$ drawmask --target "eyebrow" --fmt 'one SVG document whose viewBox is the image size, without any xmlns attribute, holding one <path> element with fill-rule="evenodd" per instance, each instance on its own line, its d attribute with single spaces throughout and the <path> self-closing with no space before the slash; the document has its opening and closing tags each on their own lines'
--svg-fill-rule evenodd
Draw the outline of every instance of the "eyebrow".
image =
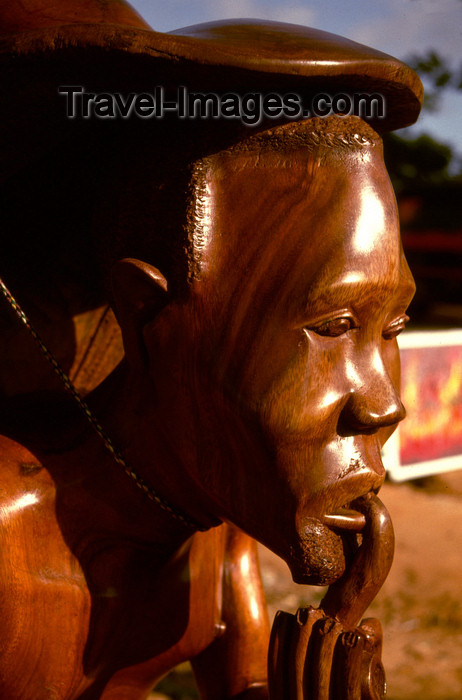
<svg viewBox="0 0 462 700">
<path fill-rule="evenodd" d="M 404 307 L 408 306 L 415 293 L 415 284 L 411 276 L 403 274 L 397 284 L 387 281 L 382 277 L 375 280 L 370 278 L 363 282 L 347 282 L 343 280 L 334 285 L 328 285 L 323 289 L 324 285 L 320 285 L 317 290 L 309 289 L 307 296 L 312 298 L 305 304 L 305 313 L 312 314 L 314 309 L 321 307 L 327 311 L 333 309 L 338 309 L 349 306 L 354 307 L 359 307 L 370 301 L 388 299 L 392 297 Z M 316 296 L 313 298 L 313 291 Z"/>
</svg>

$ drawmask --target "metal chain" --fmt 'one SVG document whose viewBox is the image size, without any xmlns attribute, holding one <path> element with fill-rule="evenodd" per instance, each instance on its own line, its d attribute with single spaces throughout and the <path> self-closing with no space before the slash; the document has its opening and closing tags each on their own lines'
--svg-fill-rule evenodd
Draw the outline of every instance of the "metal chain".
<svg viewBox="0 0 462 700">
<path fill-rule="evenodd" d="M 52 366 L 55 372 L 60 378 L 68 392 L 72 395 L 80 408 L 116 462 L 122 467 L 125 474 L 131 478 L 139 489 L 143 491 L 150 500 L 154 502 L 173 517 L 189 527 L 196 530 L 205 531 L 206 529 L 194 520 L 172 506 L 162 497 L 153 490 L 127 463 L 111 439 L 105 433 L 101 425 L 90 409 L 88 405 L 73 384 L 69 377 L 59 364 L 54 356 L 45 344 L 23 310 L 0 277 L 0 289 L 19 319 L 27 329 L 39 347 L 42 353 Z"/>
</svg>

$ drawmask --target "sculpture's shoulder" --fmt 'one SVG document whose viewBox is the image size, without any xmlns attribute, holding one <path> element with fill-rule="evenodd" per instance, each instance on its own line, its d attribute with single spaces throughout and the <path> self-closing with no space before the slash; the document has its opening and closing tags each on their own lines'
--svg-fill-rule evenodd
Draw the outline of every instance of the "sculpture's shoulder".
<svg viewBox="0 0 462 700">
<path fill-rule="evenodd" d="M 0 541 L 14 549 L 14 562 L 20 567 L 19 556 L 27 557 L 24 561 L 24 571 L 30 571 L 32 566 L 41 558 L 48 561 L 53 550 L 52 542 L 60 533 L 56 515 L 56 491 L 55 484 L 47 469 L 42 464 L 39 457 L 22 445 L 4 436 L 0 436 Z M 2 545 L 0 552 L 5 565 L 5 550 Z M 10 565 L 13 566 L 13 560 L 9 559 Z M 65 544 L 61 538 L 60 544 Z"/>
<path fill-rule="evenodd" d="M 40 537 L 47 537 L 53 528 L 55 499 L 55 485 L 49 473 L 43 466 L 39 458 L 25 447 L 11 439 L 0 435 L 0 537 L 4 543 L 6 538 L 9 542 L 15 538 L 27 542 L 28 535 L 34 536 L 34 540 Z"/>
<path fill-rule="evenodd" d="M 83 573 L 62 536 L 56 513 L 56 493 L 53 479 L 34 454 L 21 445 L 8 438 L 0 436 L 0 625 L 3 630 L 0 641 L 0 696 L 13 699 L 33 697 L 37 673 L 44 679 L 50 678 L 45 697 L 62 697 L 60 689 L 72 687 L 79 680 L 75 678 L 77 647 L 84 648 L 75 635 L 78 628 L 81 639 L 85 639 L 90 617 L 90 598 Z M 47 668 L 60 672 L 47 674 Z"/>
</svg>

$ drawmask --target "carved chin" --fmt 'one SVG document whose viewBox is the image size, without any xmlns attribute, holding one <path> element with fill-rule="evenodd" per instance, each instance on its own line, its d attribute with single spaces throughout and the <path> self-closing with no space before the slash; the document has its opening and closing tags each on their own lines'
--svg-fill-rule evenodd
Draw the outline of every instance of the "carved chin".
<svg viewBox="0 0 462 700">
<path fill-rule="evenodd" d="M 346 550 L 350 549 L 350 543 L 346 542 L 344 536 L 335 533 L 316 519 L 310 517 L 304 524 L 298 535 L 298 541 L 296 545 L 290 547 L 290 555 L 288 563 L 294 582 L 299 584 L 320 585 L 330 585 L 340 578 L 344 572 L 347 564 Z"/>
</svg>

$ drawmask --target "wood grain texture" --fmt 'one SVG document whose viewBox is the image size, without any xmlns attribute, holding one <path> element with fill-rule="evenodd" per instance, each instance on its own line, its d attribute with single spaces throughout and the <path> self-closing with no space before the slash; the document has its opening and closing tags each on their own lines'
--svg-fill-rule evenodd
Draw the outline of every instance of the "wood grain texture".
<svg viewBox="0 0 462 700">
<path fill-rule="evenodd" d="M 358 117 L 317 119 L 249 131 L 178 124 L 113 126 L 63 124 L 47 101 L 61 72 L 82 79 L 100 47 L 110 59 L 112 76 L 129 55 L 172 63 L 174 75 L 243 87 L 251 74 L 284 87 L 313 80 L 332 87 L 386 85 L 395 108 L 383 129 L 415 118 L 420 92 L 414 73 L 381 54 L 323 33 L 269 24 L 223 23 L 162 35 L 144 28 L 124 3 L 86 2 L 80 6 L 85 26 L 58 12 L 58 4 L 11 3 L 1 7 L 3 60 L 16 56 L 21 83 L 4 118 L 6 134 L 15 134 L 1 158 L 1 196 L 4 233 L 0 241 L 1 271 L 46 343 L 86 396 L 89 405 L 132 469 L 171 506 L 208 530 L 197 533 L 147 498 L 116 464 L 4 301 L 0 302 L 1 345 L 0 352 L 0 552 L 0 696 L 13 700 L 141 700 L 169 669 L 190 658 L 204 700 L 265 700 L 268 696 L 266 663 L 269 629 L 254 540 L 264 543 L 286 561 L 296 582 L 332 585 L 321 610 L 278 617 L 269 654 L 275 700 L 303 699 L 315 685 L 319 700 L 346 682 L 351 700 L 380 674 L 380 634 L 375 621 L 358 627 L 365 606 L 380 586 L 392 557 L 391 527 L 375 496 L 384 479 L 380 445 L 406 413 L 399 397 L 399 355 L 395 337 L 403 328 L 414 285 L 401 248 L 394 195 L 383 163 L 380 137 Z M 40 108 L 32 124 L 17 107 L 30 97 L 32 81 Z M 315 60 L 319 53 L 333 57 L 327 68 Z M 360 665 L 351 639 L 361 639 Z"/>
</svg>

